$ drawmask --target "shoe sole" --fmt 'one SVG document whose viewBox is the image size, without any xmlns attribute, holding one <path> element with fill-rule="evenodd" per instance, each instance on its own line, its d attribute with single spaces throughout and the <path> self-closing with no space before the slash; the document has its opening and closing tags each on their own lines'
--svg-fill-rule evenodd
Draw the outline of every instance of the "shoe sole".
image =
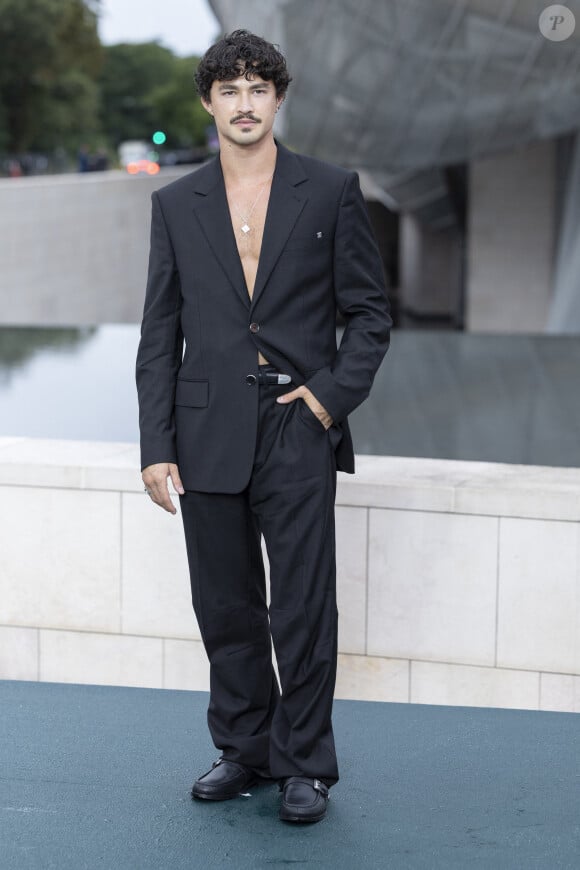
<svg viewBox="0 0 580 870">
<path fill-rule="evenodd" d="M 229 794 L 225 795 L 221 794 L 219 795 L 201 794 L 192 792 L 191 797 L 198 800 L 221 801 L 229 800 L 238 797 L 241 793 Z"/>
<path fill-rule="evenodd" d="M 319 821 L 323 819 L 326 815 L 326 808 L 323 812 L 315 816 L 308 817 L 304 816 L 291 815 L 291 814 L 286 812 L 280 811 L 279 816 L 281 820 L 293 823 L 314 823 Z"/>
<path fill-rule="evenodd" d="M 214 794 L 195 791 L 193 788 L 191 791 L 191 797 L 194 799 L 198 799 L 214 801 L 221 801 L 233 799 L 244 793 L 243 791 L 237 791 L 233 793 L 214 793 Z M 253 787 L 258 781 L 255 779 L 246 784 L 245 789 Z"/>
</svg>

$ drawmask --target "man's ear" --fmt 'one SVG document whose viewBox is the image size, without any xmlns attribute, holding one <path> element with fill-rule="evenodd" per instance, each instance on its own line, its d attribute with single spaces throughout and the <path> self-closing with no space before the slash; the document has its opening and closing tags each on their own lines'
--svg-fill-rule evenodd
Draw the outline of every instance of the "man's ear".
<svg viewBox="0 0 580 870">
<path fill-rule="evenodd" d="M 211 102 L 208 101 L 201 97 L 201 102 L 205 110 L 212 116 L 213 116 L 213 111 L 211 106 Z"/>
</svg>

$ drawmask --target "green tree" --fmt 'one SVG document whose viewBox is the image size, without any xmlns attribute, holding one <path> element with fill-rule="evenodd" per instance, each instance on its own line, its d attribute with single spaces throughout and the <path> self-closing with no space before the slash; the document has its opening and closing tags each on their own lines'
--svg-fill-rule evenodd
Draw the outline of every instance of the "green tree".
<svg viewBox="0 0 580 870">
<path fill-rule="evenodd" d="M 88 135 L 99 133 L 99 94 L 96 78 L 103 57 L 97 29 L 98 1 L 91 0 L 0 0 L 0 123 L 4 123 L 0 135 L 0 146 L 14 152 L 37 149 L 46 150 L 56 147 L 75 148 Z"/>
<path fill-rule="evenodd" d="M 101 91 L 102 109 L 102 126 L 111 144 L 118 145 L 121 141 L 131 139 L 149 139 L 156 125 L 156 111 L 151 97 L 155 89 L 169 84 L 174 76 L 176 58 L 171 51 L 155 42 L 137 44 L 122 43 L 104 48 L 104 61 L 99 79 Z"/>
<path fill-rule="evenodd" d="M 205 144 L 205 133 L 209 119 L 198 98 L 193 77 L 199 58 L 180 58 L 156 42 L 137 44 L 124 43 L 104 48 L 105 58 L 100 77 L 102 105 L 102 125 L 110 143 L 116 146 L 122 141 L 130 139 L 149 140 L 154 130 L 161 129 L 167 134 L 167 147 L 186 147 Z"/>
<path fill-rule="evenodd" d="M 8 128 L 7 113 L 1 98 L 0 99 L 0 153 L 8 151 L 9 139 Z"/>
<path fill-rule="evenodd" d="M 167 134 L 167 144 L 171 147 L 205 146 L 207 128 L 210 122 L 210 118 L 202 106 L 194 85 L 193 75 L 196 67 L 199 62 L 199 58 L 175 58 L 174 76 L 167 84 L 157 87 L 150 96 L 155 112 L 157 126 Z"/>
</svg>

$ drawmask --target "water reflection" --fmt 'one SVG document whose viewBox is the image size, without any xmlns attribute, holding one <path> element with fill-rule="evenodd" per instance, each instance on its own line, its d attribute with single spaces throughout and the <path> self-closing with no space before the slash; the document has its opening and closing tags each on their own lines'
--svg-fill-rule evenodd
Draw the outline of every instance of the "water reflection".
<svg viewBox="0 0 580 870">
<path fill-rule="evenodd" d="M 20 369 L 29 360 L 39 353 L 47 350 L 68 353 L 76 353 L 80 345 L 88 341 L 97 331 L 97 327 L 69 328 L 48 328 L 12 327 L 10 328 L 0 328 L 0 381 L 7 382 L 10 378 L 11 372 L 15 369 Z"/>
<path fill-rule="evenodd" d="M 471 335 L 459 333 L 396 331 L 388 356 L 379 372 L 371 398 L 350 417 L 357 453 L 495 461 L 526 464 L 580 466 L 580 337 Z M 138 416 L 134 378 L 134 363 L 139 337 L 138 326 L 111 325 L 79 329 L 44 329 L 0 328 L 0 434 L 87 440 L 138 441 Z"/>
<path fill-rule="evenodd" d="M 420 332 L 402 331 L 394 334 L 391 348 L 377 376 L 372 397 L 351 417 L 357 452 L 541 465 L 580 466 L 580 337 L 562 336 L 488 335 L 444 332 Z"/>
<path fill-rule="evenodd" d="M 136 399 L 133 373 L 139 330 L 136 326 L 108 325 L 95 327 L 71 328 L 37 328 L 6 327 L 0 329 L 0 435 L 87 440 L 136 441 L 138 437 Z"/>
</svg>

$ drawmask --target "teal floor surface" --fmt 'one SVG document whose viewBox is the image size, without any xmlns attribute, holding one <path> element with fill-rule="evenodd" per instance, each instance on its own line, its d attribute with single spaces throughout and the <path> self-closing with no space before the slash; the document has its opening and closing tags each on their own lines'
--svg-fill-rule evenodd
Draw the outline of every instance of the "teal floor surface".
<svg viewBox="0 0 580 870">
<path fill-rule="evenodd" d="M 293 826 L 278 821 L 279 796 L 276 784 L 258 787 L 248 796 L 221 803 L 195 802 L 188 796 L 191 783 L 218 755 L 208 737 L 205 718 L 207 693 L 7 681 L 0 681 L 0 870 L 190 870 L 308 867 L 354 870 L 438 870 L 445 867 L 460 870 L 548 870 L 580 868 L 580 716 L 576 714 L 345 701 L 336 701 L 334 721 L 342 780 L 332 790 L 326 819 L 312 826 Z"/>
</svg>

